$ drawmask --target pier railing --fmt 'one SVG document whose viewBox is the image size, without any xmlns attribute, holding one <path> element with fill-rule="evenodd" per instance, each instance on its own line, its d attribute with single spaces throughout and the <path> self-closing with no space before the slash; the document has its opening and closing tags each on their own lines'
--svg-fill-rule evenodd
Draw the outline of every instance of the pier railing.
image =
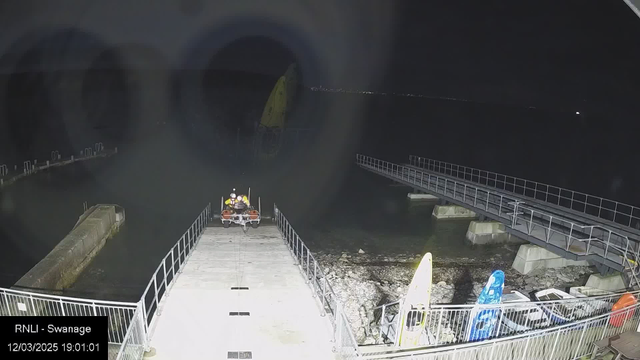
<svg viewBox="0 0 640 360">
<path fill-rule="evenodd" d="M 489 335 L 488 339 L 510 336 L 530 331 L 552 328 L 568 321 L 580 320 L 608 313 L 612 310 L 613 306 L 626 292 L 590 297 L 578 297 L 573 299 L 507 303 L 490 305 L 462 304 L 457 305 L 453 304 L 431 305 L 425 313 L 425 330 L 433 341 L 427 346 L 437 346 L 469 342 L 471 320 L 478 314 L 484 311 L 494 311 L 497 317 L 496 323 Z M 399 311 L 403 298 L 393 302 L 379 306 L 373 311 L 379 311 L 380 343 L 396 343 L 400 322 Z M 640 291 L 629 292 L 637 298 L 640 297 Z M 548 314 L 562 314 L 562 318 Z M 544 321 L 536 320 L 537 315 Z"/>
<path fill-rule="evenodd" d="M 50 159 L 46 159 L 39 161 L 35 159 L 24 160 L 20 166 L 16 164 L 12 166 L 4 163 L 0 164 L 0 187 L 9 184 L 21 178 L 49 168 L 66 165 L 78 161 L 87 160 L 98 157 L 111 155 L 118 152 L 118 148 L 112 149 L 106 149 L 101 141 L 91 146 L 85 148 L 79 152 L 79 156 L 75 155 L 71 155 L 68 157 L 62 157 L 59 151 L 55 150 L 51 151 L 50 155 Z"/>
<path fill-rule="evenodd" d="M 578 359 L 593 352 L 594 348 L 594 342 L 629 331 L 637 331 L 640 320 L 640 303 L 622 309 L 595 317 L 551 328 L 495 339 L 479 342 L 472 342 L 441 347 L 433 347 L 396 350 L 387 350 L 365 353 L 362 358 L 367 359 L 388 359 L 445 360 L 463 359 L 490 360 L 511 360 L 544 359 L 570 360 Z"/>
<path fill-rule="evenodd" d="M 283 214 L 274 203 L 274 218 L 278 228 L 294 259 L 306 281 L 313 290 L 314 297 L 317 296 L 322 308 L 322 315 L 329 313 L 334 333 L 334 352 L 338 353 L 341 359 L 345 359 L 358 358 L 360 355 L 357 343 L 350 324 L 337 297 L 319 264 Z"/>
<path fill-rule="evenodd" d="M 488 171 L 426 158 L 410 155 L 409 164 L 419 168 L 493 188 L 541 201 L 606 220 L 635 229 L 640 229 L 640 208 L 612 200 L 543 183 Z"/>
<path fill-rule="evenodd" d="M 94 300 L 36 293 L 0 288 L 0 316 L 109 316 L 108 343 L 113 345 L 122 344 L 125 340 L 129 328 L 136 320 L 137 303 Z"/>
<path fill-rule="evenodd" d="M 134 320 L 130 323 L 125 337 L 120 347 L 116 356 L 116 360 L 137 360 L 142 359 L 147 348 L 147 342 L 144 315 L 142 308 L 142 302 L 139 302 L 134 315 Z"/>
<path fill-rule="evenodd" d="M 161 302 L 172 286 L 177 275 L 182 272 L 183 267 L 188 260 L 201 237 L 205 229 L 208 222 L 212 219 L 211 204 L 209 203 L 161 261 L 151 278 L 143 294 L 141 301 L 141 307 L 145 344 L 145 348 L 148 350 L 151 337 L 154 329 L 157 318 L 161 313 Z"/>
<path fill-rule="evenodd" d="M 478 186 L 408 166 L 400 165 L 358 154 L 355 162 L 362 167 L 371 171 L 430 193 L 484 214 L 500 221 L 524 238 L 534 243 L 548 247 L 552 251 L 569 254 L 577 259 L 591 259 L 620 271 L 628 268 L 628 260 L 632 260 L 634 264 L 640 264 L 640 242 L 634 241 L 623 235 L 604 226 L 579 223 L 552 212 L 541 210 L 516 198 Z"/>
</svg>

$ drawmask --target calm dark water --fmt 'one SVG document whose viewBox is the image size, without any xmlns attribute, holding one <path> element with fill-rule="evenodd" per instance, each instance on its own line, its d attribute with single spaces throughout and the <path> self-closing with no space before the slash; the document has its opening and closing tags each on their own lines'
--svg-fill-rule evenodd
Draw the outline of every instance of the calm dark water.
<svg viewBox="0 0 640 360">
<path fill-rule="evenodd" d="M 175 171 L 155 172 L 143 165 L 136 171 L 128 166 L 136 157 L 135 152 L 122 151 L 112 158 L 76 164 L 29 177 L 9 187 L 3 195 L 4 213 L 2 217 L 3 241 L 7 246 L 0 256 L 3 287 L 9 287 L 42 258 L 66 235 L 82 212 L 82 203 L 116 203 L 125 207 L 126 222 L 120 233 L 109 241 L 72 288 L 66 291 L 67 295 L 137 301 L 161 259 L 210 200 L 216 209 L 218 196 L 226 195 L 232 182 L 222 176 L 210 176 L 196 172 L 191 174 L 176 162 L 168 164 Z M 483 256 L 463 241 L 469 221 L 434 221 L 431 217 L 432 205 L 412 205 L 406 198 L 407 188 L 389 186 L 390 181 L 372 175 L 352 165 L 347 168 L 341 180 L 323 194 L 326 201 L 310 209 L 297 201 L 301 196 L 281 186 L 269 187 L 269 174 L 254 175 L 253 197 L 259 196 L 268 214 L 275 199 L 313 252 L 356 252 L 361 249 L 368 253 L 388 254 L 433 252 L 436 257 Z M 173 187 L 173 182 L 184 182 L 182 186 Z"/>
<path fill-rule="evenodd" d="M 243 189 L 251 187 L 253 202 L 259 195 L 266 210 L 276 203 L 313 251 L 331 252 L 412 253 L 432 252 L 436 257 L 482 257 L 492 252 L 491 248 L 476 249 L 465 245 L 464 237 L 469 221 L 433 221 L 430 206 L 412 206 L 406 199 L 407 188 L 389 187 L 389 181 L 359 169 L 353 164 L 355 152 L 360 152 L 395 162 L 404 162 L 411 153 L 558 185 L 632 203 L 640 203 L 640 198 L 633 186 L 640 177 L 639 168 L 625 165 L 633 163 L 637 154 L 632 141 L 637 126 L 611 120 L 508 107 L 407 98 L 319 93 L 306 93 L 298 101 L 300 105 L 293 113 L 301 123 L 315 125 L 318 135 L 286 157 L 257 167 L 242 161 L 228 162 L 229 153 L 214 149 L 216 140 L 206 126 L 219 117 L 237 118 L 227 128 L 251 126 L 245 113 L 262 109 L 265 99 L 255 94 L 245 110 L 216 95 L 207 102 L 208 110 L 177 108 L 158 125 L 155 118 L 145 118 L 144 122 L 128 126 L 147 134 L 138 141 L 115 141 L 116 136 L 109 137 L 104 146 L 119 148 L 119 154 L 109 159 L 80 163 L 27 178 L 7 188 L 1 193 L 0 232 L 0 286 L 9 287 L 50 251 L 68 232 L 82 213 L 82 203 L 117 203 L 126 209 L 126 224 L 119 235 L 109 242 L 67 294 L 71 295 L 137 301 L 161 259 L 209 202 L 217 209 L 221 196 L 226 196 L 232 188 Z M 33 155 L 42 153 L 57 144 L 42 144 L 33 139 Z M 106 98 L 102 108 L 118 107 L 122 99 L 112 101 Z M 72 141 L 60 141 L 68 148 L 85 140 L 76 138 Z M 104 113 L 100 123 L 108 125 L 109 113 Z M 52 128 L 68 134 L 67 129 L 51 123 Z M 141 114 L 129 111 L 128 122 Z M 143 131 L 153 122 L 154 132 Z M 40 132 L 44 138 L 48 130 L 43 127 Z M 44 109 L 38 118 L 47 119 Z"/>
</svg>

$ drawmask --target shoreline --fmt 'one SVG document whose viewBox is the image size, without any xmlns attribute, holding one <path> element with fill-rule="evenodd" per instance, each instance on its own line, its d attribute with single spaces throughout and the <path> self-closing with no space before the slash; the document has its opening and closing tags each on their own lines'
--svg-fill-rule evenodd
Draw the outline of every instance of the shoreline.
<svg viewBox="0 0 640 360">
<path fill-rule="evenodd" d="M 316 257 L 336 295 L 343 305 L 358 344 L 378 344 L 378 332 L 373 323 L 373 308 L 395 301 L 405 295 L 416 269 L 424 254 L 376 255 L 343 252 L 341 255 L 318 252 Z M 492 272 L 498 269 L 505 271 L 505 293 L 515 289 L 529 296 L 535 291 L 553 287 L 563 290 L 572 286 L 583 286 L 590 274 L 597 272 L 594 266 L 574 266 L 557 269 L 545 269 L 537 270 L 527 275 L 523 275 L 511 268 L 511 261 L 498 254 L 488 259 L 452 258 L 438 258 L 434 256 L 431 304 L 463 304 L 474 303 Z"/>
</svg>

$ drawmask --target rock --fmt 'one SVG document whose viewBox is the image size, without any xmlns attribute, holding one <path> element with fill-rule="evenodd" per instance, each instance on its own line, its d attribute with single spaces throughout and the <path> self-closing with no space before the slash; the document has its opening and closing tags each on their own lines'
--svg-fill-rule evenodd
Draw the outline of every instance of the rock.
<svg viewBox="0 0 640 360">
<path fill-rule="evenodd" d="M 445 286 L 448 284 L 444 281 L 441 281 L 439 282 L 435 285 L 441 286 Z"/>
<path fill-rule="evenodd" d="M 358 253 L 361 254 L 365 254 L 365 252 L 361 249 L 359 249 Z"/>
</svg>

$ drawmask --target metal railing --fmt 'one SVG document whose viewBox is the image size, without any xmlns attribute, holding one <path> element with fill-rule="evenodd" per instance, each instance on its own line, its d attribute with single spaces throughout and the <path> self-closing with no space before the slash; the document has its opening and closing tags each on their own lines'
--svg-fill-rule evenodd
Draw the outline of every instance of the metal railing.
<svg viewBox="0 0 640 360">
<path fill-rule="evenodd" d="M 319 264 L 283 214 L 274 203 L 274 217 L 278 228 L 294 259 L 306 281 L 313 291 L 314 297 L 317 296 L 322 308 L 322 316 L 329 314 L 333 328 L 334 344 L 334 352 L 337 352 L 342 359 L 358 358 L 360 354 L 358 346 L 350 324 L 345 314 L 337 297 Z"/>
<path fill-rule="evenodd" d="M 137 303 L 93 300 L 19 291 L 11 289 L 0 288 L 0 316 L 108 316 L 109 320 L 108 339 L 109 344 L 120 344 L 124 342 L 127 334 L 127 330 L 136 318 Z"/>
<path fill-rule="evenodd" d="M 62 158 L 58 150 L 51 151 L 50 155 L 51 159 L 38 163 L 38 159 L 30 160 L 26 160 L 22 162 L 22 168 L 20 172 L 18 169 L 18 165 L 14 165 L 13 168 L 9 167 L 5 164 L 0 164 L 0 185 L 4 185 L 5 181 L 11 182 L 16 179 L 50 167 L 64 165 L 72 163 L 76 161 L 85 160 L 100 156 L 118 152 L 117 147 L 113 150 L 105 150 L 103 143 L 99 142 L 93 145 L 93 147 L 88 147 L 81 151 L 79 157 L 72 155 L 67 158 Z"/>
<path fill-rule="evenodd" d="M 409 160 L 410 165 L 434 172 L 468 181 L 541 201 L 606 220 L 635 229 L 640 229 L 640 208 L 615 201 L 543 183 L 497 173 L 421 157 L 410 155 Z"/>
<path fill-rule="evenodd" d="M 147 341 L 145 328 L 144 313 L 141 306 L 143 302 L 139 302 L 134 314 L 134 319 L 130 324 L 127 330 L 126 335 L 118 352 L 115 360 L 138 360 L 143 358 Z"/>
<path fill-rule="evenodd" d="M 574 321 L 592 317 L 610 312 L 615 304 L 627 292 L 574 299 L 508 303 L 489 305 L 463 304 L 457 305 L 448 304 L 442 305 L 432 305 L 425 313 L 425 331 L 431 335 L 432 343 L 424 345 L 437 346 L 467 342 L 469 338 L 471 321 L 476 315 L 484 311 L 495 311 L 498 319 L 488 338 L 496 338 L 553 327 L 569 321 Z M 380 342 L 397 344 L 397 335 L 400 324 L 399 311 L 403 298 L 393 302 L 376 307 L 374 311 L 380 311 Z M 640 296 L 640 291 L 633 291 L 632 293 L 636 298 Z M 554 313 L 561 316 L 549 316 Z"/>
<path fill-rule="evenodd" d="M 460 359 L 493 360 L 549 359 L 568 360 L 576 359 L 591 353 L 594 348 L 593 342 L 629 331 L 636 331 L 640 322 L 640 303 L 592 318 L 566 324 L 549 329 L 534 331 L 512 336 L 479 342 L 473 342 L 442 347 L 417 348 L 413 349 L 372 352 L 362 355 L 366 359 L 416 359 L 425 360 L 429 359 L 448 360 Z"/>
<path fill-rule="evenodd" d="M 209 203 L 187 230 L 165 256 L 162 260 L 153 274 L 140 300 L 144 329 L 145 349 L 148 350 L 151 337 L 153 333 L 156 321 L 161 312 L 161 302 L 172 286 L 177 275 L 182 272 L 183 267 L 191 255 L 205 229 L 207 223 L 212 219 L 211 204 Z"/>
<path fill-rule="evenodd" d="M 626 259 L 632 259 L 636 265 L 640 261 L 640 243 L 632 240 L 625 236 L 600 225 L 592 225 L 569 220 L 557 214 L 538 209 L 515 198 L 477 186 L 420 170 L 413 167 L 400 165 L 362 155 L 356 154 L 356 163 L 364 168 L 436 195 L 463 206 L 470 207 L 477 211 L 502 222 L 520 237 L 545 246 L 556 252 L 563 251 L 565 255 L 570 253 L 575 258 L 591 259 L 618 270 L 625 270 Z"/>
</svg>

